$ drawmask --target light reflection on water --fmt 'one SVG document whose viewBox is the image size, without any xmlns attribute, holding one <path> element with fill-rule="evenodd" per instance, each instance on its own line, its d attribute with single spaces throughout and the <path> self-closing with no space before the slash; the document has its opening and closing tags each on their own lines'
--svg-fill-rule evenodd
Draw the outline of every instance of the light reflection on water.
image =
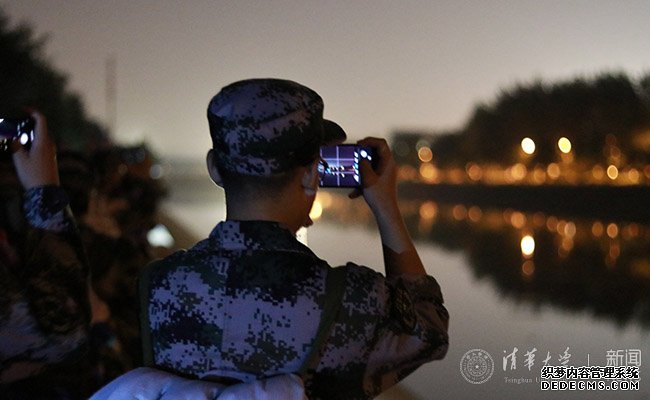
<svg viewBox="0 0 650 400">
<path fill-rule="evenodd" d="M 614 221 L 593 221 L 561 219 L 539 213 L 521 213 L 514 210 L 489 210 L 461 205 L 441 205 L 428 201 L 401 203 L 409 227 L 428 272 L 440 282 L 451 317 L 450 330 L 451 347 L 445 360 L 424 365 L 396 388 L 383 395 L 379 399 L 492 399 L 549 398 L 604 399 L 617 398 L 640 399 L 650 396 L 649 376 L 641 365 L 641 390 L 637 392 L 542 392 L 535 380 L 539 375 L 543 359 L 550 355 L 549 364 L 558 364 L 559 356 L 566 352 L 571 355 L 568 365 L 607 365 L 606 351 L 640 349 L 643 358 L 650 357 L 650 227 L 638 224 L 627 224 Z M 369 211 L 361 199 L 351 201 L 342 195 L 320 191 L 318 201 L 322 215 L 308 231 L 309 246 L 322 258 L 335 265 L 353 261 L 382 271 L 382 259 L 380 241 Z M 210 195 L 172 197 L 165 205 L 165 209 L 200 238 L 205 237 L 216 223 L 225 216 L 223 197 L 217 189 L 210 188 Z M 496 371 L 488 382 L 478 385 L 467 383 L 459 372 L 460 359 L 467 351 L 476 348 L 487 350 L 495 361 Z M 503 357 L 513 352 L 516 346 L 518 359 L 516 369 L 509 363 L 503 370 Z M 536 358 L 530 369 L 524 366 L 524 354 L 535 349 Z"/>
</svg>

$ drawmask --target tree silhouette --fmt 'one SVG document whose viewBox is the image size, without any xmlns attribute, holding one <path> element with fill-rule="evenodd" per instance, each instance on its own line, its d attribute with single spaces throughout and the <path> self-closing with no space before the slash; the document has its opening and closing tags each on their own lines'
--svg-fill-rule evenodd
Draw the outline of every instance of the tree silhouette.
<svg viewBox="0 0 650 400">
<path fill-rule="evenodd" d="M 23 23 L 12 26 L 6 13 L 0 7 L 0 81 L 0 116 L 13 116 L 24 114 L 25 107 L 34 107 L 42 111 L 47 117 L 50 130 L 60 149 L 66 149 L 78 151 L 91 151 L 108 140 L 106 130 L 87 116 L 82 102 L 79 96 L 68 89 L 66 76 L 52 66 L 43 53 L 47 40 L 46 36 L 37 37 L 30 26 Z"/>
<path fill-rule="evenodd" d="M 460 165 L 468 160 L 509 164 L 518 161 L 520 141 L 525 137 L 533 138 L 538 147 L 530 162 L 547 164 L 557 160 L 557 140 L 564 136 L 572 140 L 575 157 L 590 164 L 607 160 L 603 151 L 607 143 L 613 139 L 628 161 L 647 162 L 648 154 L 633 143 L 637 133 L 650 130 L 650 74 L 635 83 L 623 73 L 602 74 L 592 79 L 577 78 L 571 81 L 548 83 L 537 81 L 527 85 L 520 84 L 511 89 L 502 91 L 492 104 L 481 104 L 477 106 L 465 127 L 461 129 L 456 140 L 443 135 L 433 142 L 434 157 L 442 162 L 441 166 L 456 164 Z"/>
</svg>

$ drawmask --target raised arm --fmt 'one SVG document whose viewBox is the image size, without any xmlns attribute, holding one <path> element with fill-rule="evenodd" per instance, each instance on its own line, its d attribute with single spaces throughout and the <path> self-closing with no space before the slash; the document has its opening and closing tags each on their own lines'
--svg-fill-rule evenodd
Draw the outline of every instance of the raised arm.
<svg viewBox="0 0 650 400">
<path fill-rule="evenodd" d="M 373 148 L 378 161 L 375 170 L 366 159 L 362 161 L 360 167 L 363 186 L 362 194 L 373 213 L 377 222 L 381 237 L 384 257 L 385 271 L 387 277 L 404 274 L 417 275 L 426 275 L 422 262 L 414 246 L 398 207 L 396 183 L 396 165 L 386 140 L 377 138 L 367 138 L 359 141 L 359 144 Z"/>
<path fill-rule="evenodd" d="M 3 282 L 7 290 L 0 294 L 2 305 L 0 327 L 0 383 L 8 383 L 37 374 L 50 366 L 69 359 L 80 353 L 87 341 L 89 317 L 89 308 L 86 288 L 88 271 L 78 234 L 68 204 L 68 198 L 60 187 L 56 162 L 55 147 L 48 135 L 45 118 L 38 112 L 31 115 L 36 121 L 36 133 L 31 148 L 27 149 L 18 144 L 13 149 L 13 160 L 19 181 L 25 189 L 23 207 L 26 222 L 24 242 L 15 243 L 21 257 L 15 265 L 0 265 Z"/>
</svg>

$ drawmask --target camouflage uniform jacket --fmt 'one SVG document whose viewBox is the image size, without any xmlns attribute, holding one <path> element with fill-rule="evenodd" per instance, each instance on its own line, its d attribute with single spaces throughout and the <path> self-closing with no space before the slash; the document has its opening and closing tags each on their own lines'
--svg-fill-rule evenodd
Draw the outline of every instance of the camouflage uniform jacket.
<svg viewBox="0 0 650 400">
<path fill-rule="evenodd" d="M 66 360 L 85 349 L 88 334 L 89 312 L 86 278 L 87 268 L 80 241 L 68 204 L 68 198 L 60 187 L 46 186 L 28 190 L 24 195 L 23 207 L 28 227 L 23 237 L 11 244 L 3 230 L 0 257 L 0 385 L 30 377 L 44 371 L 46 367 Z M 19 208 L 12 213 L 14 218 L 21 216 Z"/>
<path fill-rule="evenodd" d="M 307 355 L 318 328 L 324 296 L 325 277 L 331 267 L 277 223 L 257 221 L 228 221 L 219 223 L 209 237 L 188 250 L 176 253 L 159 264 L 152 263 L 141 278 L 147 280 L 148 322 L 154 364 L 158 367 L 189 377 L 208 378 L 212 376 L 233 378 L 243 381 L 297 371 Z M 370 399 L 403 378 L 425 362 L 444 357 L 448 346 L 447 325 L 448 316 L 438 284 L 432 277 L 402 276 L 391 280 L 368 268 L 348 263 L 345 289 L 340 311 L 324 349 L 315 376 L 305 384 L 310 399 Z"/>
</svg>

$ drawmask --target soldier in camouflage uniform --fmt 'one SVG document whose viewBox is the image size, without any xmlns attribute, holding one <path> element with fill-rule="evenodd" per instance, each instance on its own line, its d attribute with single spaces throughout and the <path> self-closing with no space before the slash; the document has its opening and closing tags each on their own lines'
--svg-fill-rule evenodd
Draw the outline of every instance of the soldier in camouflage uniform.
<svg viewBox="0 0 650 400">
<path fill-rule="evenodd" d="M 35 140 L 29 150 L 14 142 L 13 166 L 8 154 L 2 154 L 2 220 L 0 232 L 0 396 L 7 398 L 57 398 L 57 389 L 52 385 L 60 385 L 61 381 L 49 380 L 49 373 L 62 367 L 62 362 L 78 358 L 86 346 L 90 316 L 87 294 L 87 267 L 84 261 L 80 240 L 68 204 L 68 198 L 59 185 L 54 146 L 48 135 L 44 116 L 35 112 L 36 126 Z"/>
<path fill-rule="evenodd" d="M 308 216 L 318 185 L 319 146 L 345 139 L 345 134 L 336 124 L 322 118 L 323 104 L 319 94 L 292 81 L 264 79 L 240 81 L 226 87 L 209 102 L 208 117 L 213 145 L 207 156 L 210 177 L 226 190 L 227 220 L 219 223 L 208 238 L 147 268 L 141 278 L 147 305 L 143 315 L 152 365 L 188 377 L 244 382 L 297 371 L 310 350 L 319 325 L 324 298 L 325 279 L 331 267 L 294 238 L 298 228 L 312 224 Z M 375 170 L 367 162 L 361 165 L 364 187 L 359 192 L 371 207 L 378 223 L 384 251 L 386 276 L 350 262 L 346 266 L 346 282 L 341 307 L 312 377 L 306 381 L 306 392 L 311 399 L 370 399 L 397 382 L 426 362 L 444 357 L 448 346 L 448 316 L 437 281 L 426 274 L 397 207 L 395 165 L 385 140 L 367 138 L 359 143 L 373 147 L 381 160 Z"/>
</svg>

